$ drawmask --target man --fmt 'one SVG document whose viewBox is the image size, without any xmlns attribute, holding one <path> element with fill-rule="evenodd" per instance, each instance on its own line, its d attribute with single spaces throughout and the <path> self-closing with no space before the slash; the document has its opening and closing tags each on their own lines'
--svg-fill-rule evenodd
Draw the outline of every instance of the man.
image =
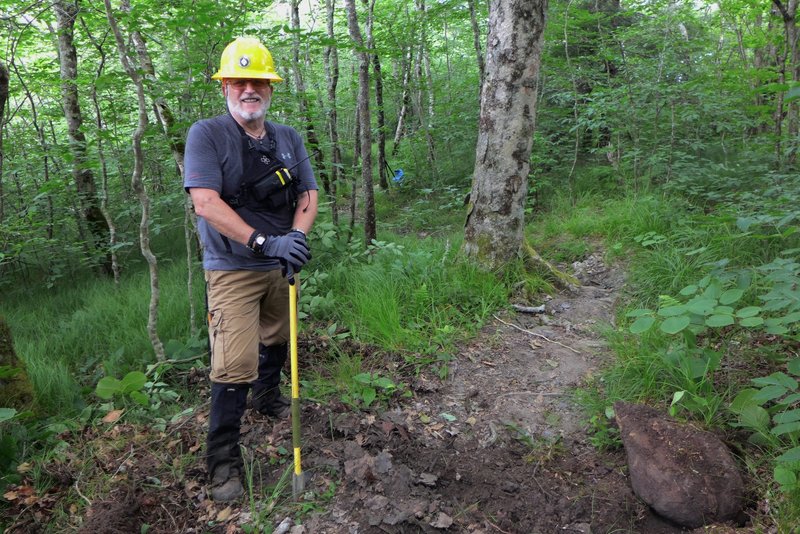
<svg viewBox="0 0 800 534">
<path fill-rule="evenodd" d="M 190 194 L 199 220 L 208 301 L 211 350 L 211 403 L 207 444 L 207 463 L 211 498 L 221 502 L 236 500 L 243 494 L 242 478 L 243 468 L 239 445 L 241 419 L 252 386 L 252 406 L 261 413 L 280 418 L 289 417 L 290 403 L 279 391 L 280 372 L 286 360 L 289 331 L 287 276 L 292 278 L 311 258 L 306 238 L 317 214 L 318 189 L 302 139 L 292 127 L 265 121 L 275 83 L 283 80 L 275 71 L 271 54 L 256 38 L 236 38 L 222 53 L 220 69 L 212 78 L 220 80 L 229 113 L 197 122 L 190 129 L 186 145 L 184 186 Z"/>
</svg>

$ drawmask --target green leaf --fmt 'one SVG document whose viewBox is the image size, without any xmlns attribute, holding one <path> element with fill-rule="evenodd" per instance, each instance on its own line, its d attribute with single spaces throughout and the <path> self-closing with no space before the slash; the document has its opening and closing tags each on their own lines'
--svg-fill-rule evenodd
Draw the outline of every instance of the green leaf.
<svg viewBox="0 0 800 534">
<path fill-rule="evenodd" d="M 763 431 L 768 427 L 770 420 L 769 413 L 763 408 L 759 406 L 747 406 L 740 412 L 739 420 L 741 425 L 750 428 Z"/>
<path fill-rule="evenodd" d="M 800 409 L 795 409 L 782 412 L 778 413 L 773 416 L 773 421 L 777 424 L 781 424 L 788 423 L 796 421 L 800 421 Z"/>
<path fill-rule="evenodd" d="M 366 385 L 371 384 L 373 379 L 371 374 L 367 373 L 361 373 L 354 376 L 353 375 L 353 380 L 358 383 Z"/>
<path fill-rule="evenodd" d="M 685 296 L 689 296 L 695 294 L 698 290 L 699 289 L 697 285 L 689 285 L 680 290 L 680 295 Z"/>
<path fill-rule="evenodd" d="M 734 318 L 730 315 L 712 315 L 705 320 L 705 324 L 710 327 L 722 327 L 730 325 L 734 323 Z"/>
<path fill-rule="evenodd" d="M 734 308 L 730 306 L 724 305 L 719 305 L 721 306 L 716 306 L 713 311 L 713 314 L 718 315 L 733 315 L 734 313 Z"/>
<path fill-rule="evenodd" d="M 794 486 L 797 482 L 797 477 L 794 471 L 785 467 L 781 466 L 776 466 L 773 471 L 774 479 L 782 486 Z"/>
<path fill-rule="evenodd" d="M 683 305 L 677 305 L 673 306 L 669 306 L 658 310 L 658 315 L 664 317 L 672 317 L 682 315 L 686 313 L 686 307 Z"/>
<path fill-rule="evenodd" d="M 384 389 L 392 389 L 396 387 L 394 383 L 388 378 L 384 377 L 379 377 L 372 383 L 377 387 Z"/>
<path fill-rule="evenodd" d="M 768 401 L 774 400 L 782 396 L 787 393 L 787 389 L 785 387 L 778 385 L 770 385 L 762 388 L 753 398 L 754 401 L 758 402 L 758 404 L 762 404 Z"/>
<path fill-rule="evenodd" d="M 366 407 L 370 406 L 370 404 L 374 401 L 377 396 L 377 392 L 374 388 L 368 387 L 363 390 L 361 395 L 361 399 Z"/>
<path fill-rule="evenodd" d="M 128 393 L 132 400 L 138 404 L 145 407 L 149 406 L 150 401 L 147 395 L 142 392 L 138 390 L 135 390 Z"/>
<path fill-rule="evenodd" d="M 631 333 L 635 334 L 639 334 L 648 331 L 652 326 L 655 322 L 655 318 L 650 316 L 642 316 L 637 319 L 629 328 Z"/>
<path fill-rule="evenodd" d="M 800 461 L 800 445 L 787 451 L 776 458 L 777 463 L 778 462 L 784 463 Z"/>
<path fill-rule="evenodd" d="M 728 408 L 733 412 L 739 414 L 745 408 L 749 406 L 758 406 L 759 403 L 753 400 L 753 397 L 760 391 L 753 388 L 747 388 L 740 391 L 733 400 Z"/>
<path fill-rule="evenodd" d="M 800 376 L 800 358 L 795 358 L 787 363 L 787 368 L 789 372 L 797 376 Z"/>
<path fill-rule="evenodd" d="M 767 333 L 776 335 L 780 335 L 788 333 L 789 331 L 787 328 L 781 325 L 776 325 L 772 326 L 767 326 L 766 331 Z"/>
<path fill-rule="evenodd" d="M 744 294 L 744 290 L 735 288 L 724 291 L 720 296 L 719 299 L 720 304 L 727 305 L 737 302 Z"/>
<path fill-rule="evenodd" d="M 138 391 L 142 389 L 147 381 L 146 375 L 140 371 L 132 371 L 125 376 L 120 383 L 124 393 L 130 393 L 134 391 Z"/>
<path fill-rule="evenodd" d="M 105 377 L 100 379 L 95 390 L 96 395 L 102 399 L 108 400 L 112 398 L 115 394 L 122 393 L 123 389 L 119 380 L 113 377 Z"/>
<path fill-rule="evenodd" d="M 652 310 L 646 309 L 636 309 L 629 311 L 626 313 L 626 317 L 639 317 L 647 315 L 652 315 Z"/>
<path fill-rule="evenodd" d="M 0 408 L 0 423 L 10 420 L 15 416 L 17 412 L 15 409 L 3 407 L 4 408 Z"/>
<path fill-rule="evenodd" d="M 660 325 L 660 329 L 664 332 L 668 334 L 676 334 L 680 332 L 686 328 L 690 323 L 690 318 L 684 314 L 683 316 L 671 317 L 667 319 Z"/>
<path fill-rule="evenodd" d="M 761 377 L 750 380 L 755 384 L 760 386 L 775 385 L 782 386 L 792 391 L 797 390 L 798 384 L 796 380 L 782 372 L 777 372 L 765 377 Z"/>
<path fill-rule="evenodd" d="M 696 297 L 696 298 L 686 303 L 686 309 L 690 312 L 695 314 L 704 316 L 706 315 L 710 315 L 717 304 L 715 300 Z"/>
<path fill-rule="evenodd" d="M 764 323 L 764 319 L 760 317 L 748 317 L 746 318 L 740 319 L 739 324 L 744 327 L 754 327 L 762 325 Z"/>
<path fill-rule="evenodd" d="M 793 432 L 800 431 L 800 421 L 796 421 L 790 423 L 780 424 L 774 427 L 771 431 L 772 434 L 778 436 L 789 433 Z"/>
</svg>

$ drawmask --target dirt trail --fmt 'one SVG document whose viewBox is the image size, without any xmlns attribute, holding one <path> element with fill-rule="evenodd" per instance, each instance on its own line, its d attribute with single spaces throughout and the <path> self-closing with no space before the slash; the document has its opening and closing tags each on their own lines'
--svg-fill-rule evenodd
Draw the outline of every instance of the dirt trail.
<svg viewBox="0 0 800 534">
<path fill-rule="evenodd" d="M 613 321 L 613 305 L 624 279 L 620 271 L 606 267 L 598 254 L 572 266 L 583 287 L 548 301 L 545 314 L 498 316 L 456 357 L 447 380 L 422 376 L 412 385 L 415 397 L 383 414 L 358 414 L 339 411 L 336 407 L 305 409 L 304 443 L 309 443 L 306 457 L 320 484 L 339 478 L 341 484 L 324 512 L 310 518 L 293 532 L 323 533 L 489 532 L 522 533 L 589 533 L 632 532 L 665 533 L 682 531 L 659 520 L 632 494 L 625 473 L 623 452 L 600 453 L 587 441 L 586 416 L 572 401 L 572 392 L 601 367 L 608 357 L 598 326 Z"/>
<path fill-rule="evenodd" d="M 572 400 L 572 392 L 610 359 L 598 327 L 613 320 L 613 306 L 624 280 L 620 271 L 604 266 L 598 254 L 571 266 L 583 286 L 546 302 L 546 314 L 498 314 L 472 342 L 460 349 L 445 380 L 426 374 L 416 376 L 410 385 L 412 396 L 399 398 L 386 412 L 354 412 L 342 403 L 303 403 L 303 469 L 314 477 L 306 485 L 311 500 L 296 502 L 272 489 L 291 463 L 291 428 L 288 422 L 276 423 L 248 410 L 244 418 L 242 443 L 255 481 L 248 498 L 232 506 L 214 504 L 207 498 L 202 452 L 208 406 L 161 431 L 125 423 L 90 428 L 71 438 L 74 443 L 63 459 L 43 467 L 56 483 L 42 496 L 26 481 L 13 490 L 19 494 L 5 516 L 8 534 L 51 531 L 47 525 L 60 508 L 64 531 L 92 533 L 141 532 L 146 524 L 149 534 L 262 532 L 252 525 L 268 525 L 263 531 L 303 534 L 435 533 L 628 533 L 666 534 L 682 531 L 659 520 L 633 495 L 627 477 L 623 450 L 600 454 L 589 442 L 585 416 Z M 90 482 L 81 477 L 89 468 L 103 478 L 103 490 L 93 492 L 91 501 L 79 490 Z M 314 365 L 315 356 L 330 350 L 308 344 L 300 348 L 304 366 Z M 194 375 L 199 400 L 207 398 L 207 379 Z M 302 525 L 280 524 L 284 516 L 298 517 L 300 506 L 312 510 L 301 515 Z M 75 494 L 89 502 L 85 509 L 74 506 Z M 91 459 L 79 452 L 90 442 Z"/>
</svg>

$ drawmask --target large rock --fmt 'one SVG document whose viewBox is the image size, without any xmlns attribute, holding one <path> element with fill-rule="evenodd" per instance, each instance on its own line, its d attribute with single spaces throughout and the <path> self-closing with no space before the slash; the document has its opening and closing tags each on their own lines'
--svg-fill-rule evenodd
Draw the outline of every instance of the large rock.
<svg viewBox="0 0 800 534">
<path fill-rule="evenodd" d="M 648 406 L 618 402 L 614 406 L 616 418 L 627 455 L 631 484 L 636 495 L 662 516 L 686 527 L 695 528 L 712 523 L 734 519 L 742 509 L 743 503 L 744 484 L 728 449 L 715 435 L 686 424 L 681 424 Z"/>
</svg>

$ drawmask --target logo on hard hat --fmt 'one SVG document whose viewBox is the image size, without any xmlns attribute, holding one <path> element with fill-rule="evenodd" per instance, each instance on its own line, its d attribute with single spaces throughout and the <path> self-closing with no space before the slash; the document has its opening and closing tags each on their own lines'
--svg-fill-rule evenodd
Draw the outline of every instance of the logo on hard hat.
<svg viewBox="0 0 800 534">
<path fill-rule="evenodd" d="M 243 68 L 245 68 L 249 66 L 250 62 L 250 58 L 247 56 L 242 56 L 239 60 L 239 65 Z"/>
</svg>

